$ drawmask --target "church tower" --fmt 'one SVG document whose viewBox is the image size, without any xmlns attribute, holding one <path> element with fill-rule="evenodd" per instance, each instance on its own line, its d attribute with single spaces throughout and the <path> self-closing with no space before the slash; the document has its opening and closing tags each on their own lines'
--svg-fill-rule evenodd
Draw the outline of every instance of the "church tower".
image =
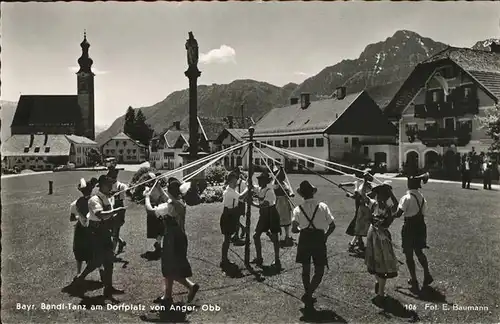
<svg viewBox="0 0 500 324">
<path fill-rule="evenodd" d="M 79 134 L 95 141 L 95 119 L 94 96 L 94 74 L 91 69 L 93 62 L 88 53 L 90 45 L 87 40 L 85 30 L 84 32 L 84 39 L 80 45 L 82 49 L 82 56 L 78 59 L 79 69 L 77 73 L 77 92 L 78 102 L 81 109 L 82 118 L 83 134 Z"/>
</svg>

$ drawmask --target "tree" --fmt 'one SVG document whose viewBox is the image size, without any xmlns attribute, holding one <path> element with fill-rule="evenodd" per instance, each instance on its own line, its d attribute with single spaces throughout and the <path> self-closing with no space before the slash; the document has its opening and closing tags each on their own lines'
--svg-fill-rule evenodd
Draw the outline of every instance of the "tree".
<svg viewBox="0 0 500 324">
<path fill-rule="evenodd" d="M 133 138 L 135 138 L 136 134 L 135 124 L 136 120 L 135 110 L 130 106 L 129 106 L 125 115 L 124 132 L 126 134 Z"/>
<path fill-rule="evenodd" d="M 490 109 L 486 111 L 486 117 L 478 117 L 480 123 L 482 128 L 486 129 L 486 134 L 492 138 L 493 142 L 490 147 L 490 155 L 498 155 L 500 152 L 500 104 L 497 104 L 495 108 Z"/>
<path fill-rule="evenodd" d="M 143 113 L 139 110 L 135 118 L 134 129 L 135 133 L 135 137 L 131 137 L 134 139 L 145 145 L 148 145 L 152 137 L 154 132 L 152 128 L 146 123 L 146 119 Z"/>
<path fill-rule="evenodd" d="M 92 166 L 94 166 L 100 163 L 102 163 L 102 156 L 100 152 L 97 148 L 91 148 L 87 153 L 86 155 L 88 164 Z"/>
</svg>

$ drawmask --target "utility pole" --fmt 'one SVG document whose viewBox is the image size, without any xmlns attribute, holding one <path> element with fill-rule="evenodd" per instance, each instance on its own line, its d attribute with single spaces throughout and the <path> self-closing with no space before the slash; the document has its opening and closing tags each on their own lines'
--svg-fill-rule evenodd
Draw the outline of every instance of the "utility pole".
<svg viewBox="0 0 500 324">
<path fill-rule="evenodd" d="M 248 185 L 247 207 L 246 214 L 246 228 L 245 251 L 245 265 L 248 269 L 250 266 L 250 236 L 251 216 L 251 212 L 253 200 L 253 151 L 254 141 L 253 137 L 255 129 L 252 125 L 248 130 L 249 132 L 249 137 L 250 141 L 249 148 L 248 177 L 247 181 Z"/>
</svg>

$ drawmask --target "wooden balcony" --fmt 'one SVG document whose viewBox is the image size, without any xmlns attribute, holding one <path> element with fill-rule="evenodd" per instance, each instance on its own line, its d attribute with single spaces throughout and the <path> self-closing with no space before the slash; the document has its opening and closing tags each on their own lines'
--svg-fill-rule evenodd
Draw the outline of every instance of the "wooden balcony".
<svg viewBox="0 0 500 324">
<path fill-rule="evenodd" d="M 471 139 L 471 134 L 470 130 L 466 129 L 451 130 L 443 128 L 430 128 L 426 130 L 420 130 L 417 135 L 418 139 L 425 145 L 430 147 L 434 147 L 438 145 L 443 146 L 455 145 L 460 146 L 464 146 L 468 144 Z"/>
<path fill-rule="evenodd" d="M 419 104 L 414 106 L 414 118 L 433 118 L 456 117 L 463 116 L 467 114 L 479 114 L 479 100 L 477 96 L 477 89 L 474 88 L 466 97 L 462 88 L 457 88 L 447 97 L 447 101 L 436 102 L 432 102 L 432 98 L 428 97 L 425 104 Z"/>
</svg>

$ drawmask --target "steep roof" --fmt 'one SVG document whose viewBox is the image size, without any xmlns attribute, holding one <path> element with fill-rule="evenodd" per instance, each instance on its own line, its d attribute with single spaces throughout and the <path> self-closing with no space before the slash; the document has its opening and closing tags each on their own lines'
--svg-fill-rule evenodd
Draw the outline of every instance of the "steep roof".
<svg viewBox="0 0 500 324">
<path fill-rule="evenodd" d="M 178 130 L 167 130 L 167 131 L 164 135 L 165 141 L 167 145 L 167 147 L 172 148 L 174 148 L 180 137 L 182 136 L 186 142 L 187 143 L 189 143 L 189 133 L 184 131 Z"/>
<path fill-rule="evenodd" d="M 231 135 L 238 141 L 242 141 L 243 137 L 248 131 L 247 129 L 238 129 L 234 128 L 236 129 L 226 129 L 229 133 Z"/>
<path fill-rule="evenodd" d="M 111 138 L 101 145 L 101 147 L 113 140 L 129 140 L 133 142 L 137 145 L 141 147 L 147 147 L 147 146 L 133 139 L 129 136 L 123 132 L 121 132 Z"/>
<path fill-rule="evenodd" d="M 223 130 L 230 127 L 230 123 L 227 117 L 198 117 L 204 130 L 208 141 L 215 141 Z M 255 123 L 253 121 L 250 117 L 241 118 L 243 117 L 233 117 L 232 126 L 234 128 L 242 129 L 246 129 Z"/>
<path fill-rule="evenodd" d="M 344 113 L 348 107 L 350 107 L 364 91 L 353 93 L 340 100 L 335 98 L 316 101 L 312 101 L 307 109 L 302 109 L 300 103 L 280 108 L 274 108 L 259 121 L 255 127 L 255 135 L 259 136 L 279 134 L 314 133 L 322 133 Z"/>
<path fill-rule="evenodd" d="M 243 137 L 248 133 L 248 129 L 233 129 L 225 128 L 219 135 L 215 141 L 215 142 L 220 144 L 227 136 L 227 135 L 231 135 L 234 138 L 239 142 L 243 141 Z"/>
<path fill-rule="evenodd" d="M 467 73 L 488 93 L 498 101 L 500 98 L 500 53 L 464 48 L 449 47 L 417 65 L 405 82 L 386 108 L 386 113 L 391 117 L 397 117 L 413 99 L 420 89 L 438 66 L 446 62 L 451 62 L 457 65 Z"/>
<path fill-rule="evenodd" d="M 67 138 L 74 143 L 79 144 L 92 144 L 97 145 L 97 142 L 94 141 L 88 138 L 82 136 L 72 135 L 66 135 Z"/>
<path fill-rule="evenodd" d="M 75 95 L 21 95 L 17 107 L 11 126 L 49 125 L 57 125 L 72 124 L 77 125 L 81 123 L 82 118 L 81 113 L 81 109 L 78 103 L 78 97 Z"/>
<path fill-rule="evenodd" d="M 2 144 L 2 156 L 65 156 L 70 154 L 71 141 L 64 135 L 33 135 L 33 142 L 30 148 L 31 135 L 14 135 Z M 47 141 L 45 144 L 45 136 L 47 136 Z M 38 152 L 34 151 L 38 148 Z M 27 152 L 24 150 L 27 149 Z"/>
<path fill-rule="evenodd" d="M 445 59 L 450 59 L 464 70 L 468 72 L 488 90 L 493 95 L 498 99 L 500 98 L 500 53 L 495 52 L 462 48 L 451 47 L 424 61 L 424 63 L 437 61 Z"/>
<path fill-rule="evenodd" d="M 132 140 L 133 142 L 133 139 L 129 136 L 123 132 L 121 132 L 111 138 L 111 140 Z"/>
</svg>

